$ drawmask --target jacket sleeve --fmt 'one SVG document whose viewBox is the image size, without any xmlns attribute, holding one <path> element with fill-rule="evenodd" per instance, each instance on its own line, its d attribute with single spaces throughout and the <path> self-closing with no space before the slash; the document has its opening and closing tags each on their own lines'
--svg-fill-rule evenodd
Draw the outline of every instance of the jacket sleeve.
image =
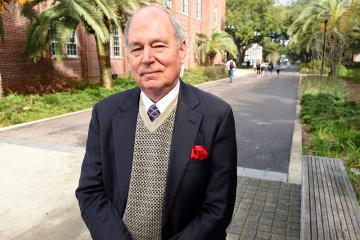
<svg viewBox="0 0 360 240">
<path fill-rule="evenodd" d="M 233 114 L 231 108 L 229 107 L 218 129 L 213 142 L 213 146 L 211 154 L 211 161 L 212 165 L 210 171 L 208 185 L 200 214 L 193 219 L 184 230 L 172 238 L 170 239 L 189 240 L 187 239 L 198 240 L 222 239 L 226 236 L 218 236 L 217 234 L 225 233 L 227 227 L 230 223 L 235 203 L 237 175 L 236 171 L 237 163 L 237 153 L 235 127 Z"/>
<path fill-rule="evenodd" d="M 96 106 L 95 106 L 92 113 L 92 117 L 89 128 L 88 137 L 85 156 L 82 165 L 79 185 L 76 191 L 76 196 L 78 200 L 81 212 L 81 215 L 91 234 L 92 238 L 95 240 L 130 240 L 131 238 L 129 233 L 123 223 L 117 209 L 112 202 L 107 196 L 104 188 L 102 166 L 100 133 L 100 129 Z"/>
</svg>

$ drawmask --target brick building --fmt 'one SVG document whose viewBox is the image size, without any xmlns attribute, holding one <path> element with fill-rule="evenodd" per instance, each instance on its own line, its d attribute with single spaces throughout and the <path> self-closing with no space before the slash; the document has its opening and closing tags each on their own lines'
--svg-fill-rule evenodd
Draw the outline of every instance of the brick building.
<svg viewBox="0 0 360 240">
<path fill-rule="evenodd" d="M 55 80 L 78 79 L 89 82 L 93 82 L 98 80 L 100 74 L 98 65 L 98 61 L 94 36 L 87 34 L 81 26 L 75 30 L 74 38 L 69 40 L 63 61 L 59 62 L 52 58 L 55 44 L 53 42 L 49 51 L 44 52 L 43 57 L 37 62 L 29 61 L 25 61 L 23 54 L 26 39 L 28 22 L 26 18 L 20 16 L 20 9 L 16 7 L 4 12 L 3 18 L 5 33 L 5 40 L 0 42 L 0 71 L 3 87 L 5 91 L 14 90 L 23 91 L 35 86 L 45 85 Z M 196 54 L 196 48 L 195 37 L 197 32 L 201 32 L 210 35 L 214 28 L 223 29 L 225 20 L 226 0 L 164 0 L 163 5 L 169 8 L 176 17 L 182 26 L 188 46 L 187 59 L 184 68 L 190 68 L 198 65 L 198 57 Z M 123 76 L 128 74 L 128 63 L 125 51 L 123 35 L 120 31 L 115 31 L 111 40 L 111 62 L 113 74 Z M 47 3 L 43 3 L 39 8 L 45 8 Z M 216 61 L 222 61 L 220 57 Z"/>
</svg>

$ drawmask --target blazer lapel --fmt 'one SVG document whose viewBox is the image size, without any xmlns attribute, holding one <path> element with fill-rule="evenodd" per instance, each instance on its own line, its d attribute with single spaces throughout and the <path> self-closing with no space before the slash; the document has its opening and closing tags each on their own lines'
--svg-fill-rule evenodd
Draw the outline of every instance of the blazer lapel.
<svg viewBox="0 0 360 240">
<path fill-rule="evenodd" d="M 121 210 L 124 209 L 128 194 L 128 191 L 131 174 L 133 157 L 133 153 L 135 137 L 136 125 L 137 121 L 138 109 L 139 96 L 140 92 L 137 87 L 134 91 L 129 94 L 123 102 L 119 103 L 120 113 L 116 115 L 112 118 L 113 134 L 114 143 L 115 159 L 117 171 L 117 175 L 121 200 Z"/>
<path fill-rule="evenodd" d="M 166 222 L 169 215 L 169 212 L 175 199 L 177 191 L 182 181 L 189 160 L 192 147 L 194 144 L 203 115 L 203 114 L 194 110 L 196 106 L 200 103 L 198 99 L 191 88 L 182 82 L 181 84 L 174 125 L 169 164 L 169 169 L 167 177 L 167 184 L 165 200 L 164 219 L 164 224 L 166 227 Z"/>
</svg>

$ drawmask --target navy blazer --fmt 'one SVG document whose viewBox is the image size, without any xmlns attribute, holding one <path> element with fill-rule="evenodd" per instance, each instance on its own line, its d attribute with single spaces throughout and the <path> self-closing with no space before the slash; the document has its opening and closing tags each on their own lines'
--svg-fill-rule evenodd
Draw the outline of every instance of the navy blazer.
<svg viewBox="0 0 360 240">
<path fill-rule="evenodd" d="M 236 187 L 236 174 L 237 154 L 234 119 L 231 107 L 227 103 L 213 95 L 181 82 L 172 139 L 163 216 L 162 239 L 205 240 L 226 240 L 226 227 L 230 224 L 235 201 Z M 82 217 L 94 240 L 113 240 L 132 239 L 122 220 L 127 200 L 132 166 L 135 132 L 137 119 L 140 90 L 136 88 L 113 95 L 96 104 L 93 110 L 89 130 L 85 156 L 83 161 L 79 183 L 76 194 L 80 207 Z M 190 160 L 191 149 L 195 145 L 203 145 L 209 154 L 208 158 L 201 160 Z"/>
</svg>

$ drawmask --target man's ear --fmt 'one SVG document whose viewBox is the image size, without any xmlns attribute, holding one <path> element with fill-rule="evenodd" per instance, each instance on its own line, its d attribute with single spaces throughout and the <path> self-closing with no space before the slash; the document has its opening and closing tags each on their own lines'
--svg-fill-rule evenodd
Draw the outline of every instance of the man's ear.
<svg viewBox="0 0 360 240">
<path fill-rule="evenodd" d="M 185 63 L 185 59 L 187 47 L 186 41 L 184 39 L 179 49 L 179 53 L 181 60 L 181 64 L 184 64 Z"/>
</svg>

